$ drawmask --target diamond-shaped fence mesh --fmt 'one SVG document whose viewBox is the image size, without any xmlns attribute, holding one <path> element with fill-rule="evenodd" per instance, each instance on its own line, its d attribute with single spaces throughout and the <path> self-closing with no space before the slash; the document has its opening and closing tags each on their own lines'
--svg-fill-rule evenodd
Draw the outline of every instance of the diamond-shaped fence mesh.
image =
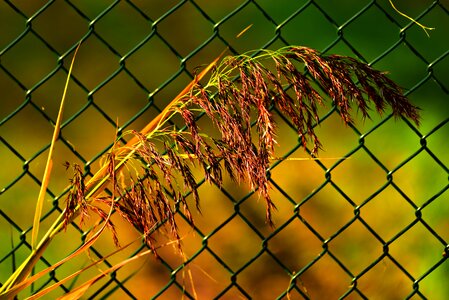
<svg viewBox="0 0 449 300">
<path fill-rule="evenodd" d="M 277 112 L 279 157 L 292 158 L 274 161 L 270 171 L 271 193 L 278 210 L 274 213 L 275 229 L 265 223 L 265 207 L 245 184 L 237 185 L 229 180 L 219 187 L 205 183 L 199 178 L 202 213 L 195 213 L 195 227 L 178 215 L 185 257 L 180 257 L 169 243 L 161 246 L 158 258 L 147 256 L 107 275 L 89 289 L 84 298 L 89 299 L 199 298 L 204 299 L 333 299 L 337 298 L 400 299 L 446 299 L 449 294 L 447 257 L 449 236 L 449 142 L 449 46 L 448 41 L 449 1 L 393 1 L 397 8 L 424 25 L 436 28 L 427 35 L 422 28 L 393 9 L 390 1 L 241 1 L 91 1 L 5 1 L 0 3 L 0 163 L 0 283 L 4 283 L 30 252 L 32 219 L 64 84 L 75 48 L 82 40 L 69 87 L 61 133 L 55 149 L 53 173 L 45 200 L 42 227 L 43 232 L 62 211 L 69 177 L 63 165 L 65 161 L 81 164 L 87 175 L 92 176 L 117 134 L 130 129 L 140 129 L 160 112 L 192 79 L 197 67 L 207 65 L 225 49 L 232 55 L 255 49 L 276 49 L 286 45 L 304 45 L 328 54 L 333 53 L 352 56 L 388 73 L 404 90 L 411 102 L 422 108 L 422 123 L 418 128 L 406 120 L 394 120 L 390 114 L 363 121 L 357 117 L 354 127 L 342 124 L 335 110 L 323 111 L 316 130 L 324 146 L 317 160 L 311 160 L 287 119 Z M 58 268 L 28 288 L 25 293 L 31 294 L 55 283 L 99 258 L 106 258 L 102 264 L 64 283 L 47 297 L 56 298 L 107 268 L 146 249 L 144 244 L 119 252 L 118 256 L 105 257 L 115 249 L 107 233 L 86 255 Z M 35 272 L 58 261 L 84 242 L 92 224 L 81 227 L 76 222 L 55 239 L 37 265 Z M 114 221 L 123 244 L 139 236 L 135 231 L 117 217 Z"/>
</svg>

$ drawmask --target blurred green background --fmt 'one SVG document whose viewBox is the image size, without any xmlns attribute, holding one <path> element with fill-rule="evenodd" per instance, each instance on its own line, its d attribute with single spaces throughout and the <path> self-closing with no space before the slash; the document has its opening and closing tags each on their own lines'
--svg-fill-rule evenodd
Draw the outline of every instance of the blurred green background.
<svg viewBox="0 0 449 300">
<path fill-rule="evenodd" d="M 449 269 L 443 254 L 449 238 L 448 170 L 449 162 L 449 41 L 449 1 L 393 1 L 398 9 L 434 30 L 427 32 L 394 10 L 388 1 L 271 1 L 267 0 L 249 1 L 5 1 L 0 3 L 0 238 L 0 283 L 4 281 L 29 252 L 30 230 L 46 157 L 70 61 L 77 43 L 82 40 L 67 97 L 61 140 L 57 142 L 53 174 L 46 199 L 44 227 L 49 226 L 64 205 L 64 192 L 70 176 L 62 164 L 67 161 L 85 166 L 86 172 L 98 170 L 100 157 L 112 144 L 117 130 L 140 129 L 159 113 L 191 79 L 196 67 L 208 64 L 228 46 L 227 55 L 263 48 L 275 49 L 287 45 L 308 46 L 328 54 L 348 55 L 360 59 L 385 72 L 402 87 L 411 101 L 422 109 L 422 122 L 418 128 L 403 120 L 395 120 L 388 115 L 363 121 L 354 109 L 355 126 L 344 126 L 336 112 L 319 124 L 317 132 L 324 146 L 320 154 L 323 160 L 282 161 L 271 170 L 273 199 L 279 210 L 275 213 L 276 229 L 264 223 L 265 207 L 244 183 L 237 187 L 229 180 L 222 189 L 205 184 L 201 185 L 202 214 L 195 214 L 196 227 L 181 225 L 186 256 L 193 260 L 173 273 L 183 263 L 170 246 L 161 248 L 161 260 L 151 258 L 125 268 L 91 288 L 86 298 L 148 298 L 156 295 L 162 299 L 181 299 L 184 285 L 188 297 L 194 295 L 186 269 L 190 270 L 199 299 L 223 298 L 286 299 L 336 299 L 346 294 L 349 299 L 447 298 Z M 83 232 L 73 227 L 60 235 L 48 250 L 40 267 L 53 263 L 82 243 Z M 278 116 L 278 156 L 292 152 L 289 157 L 310 157 L 298 144 L 297 134 Z M 36 290 L 63 277 L 90 261 L 85 257 L 58 270 L 31 288 Z M 137 233 L 117 217 L 115 221 L 123 241 L 138 237 Z M 101 256 L 114 251 L 109 236 L 105 236 L 91 256 Z M 117 262 L 141 248 L 135 248 L 108 262 Z M 61 295 L 71 285 L 66 285 L 51 296 Z"/>
</svg>

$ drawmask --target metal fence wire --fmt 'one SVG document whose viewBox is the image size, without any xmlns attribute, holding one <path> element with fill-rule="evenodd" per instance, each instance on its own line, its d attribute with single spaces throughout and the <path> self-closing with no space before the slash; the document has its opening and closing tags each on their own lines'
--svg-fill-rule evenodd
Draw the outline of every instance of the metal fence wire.
<svg viewBox="0 0 449 300">
<path fill-rule="evenodd" d="M 445 1 L 300 1 L 236 0 L 218 2 L 198 0 L 172 1 L 4 1 L 0 3 L 0 159 L 1 163 L 0 186 L 0 282 L 4 282 L 29 253 L 33 213 L 68 68 L 77 44 L 82 41 L 69 87 L 61 134 L 55 150 L 54 169 L 47 194 L 42 221 L 43 231 L 62 210 L 69 176 L 62 165 L 66 161 L 79 163 L 90 177 L 117 134 L 129 129 L 140 129 L 160 112 L 165 106 L 192 78 L 196 67 L 208 64 L 227 47 L 230 55 L 257 49 L 276 49 L 286 45 L 306 45 L 327 54 L 333 53 L 352 56 L 388 73 L 390 77 L 403 87 L 410 101 L 422 108 L 422 123 L 418 128 L 406 120 L 395 120 L 389 114 L 363 121 L 355 115 L 355 126 L 342 125 L 334 108 L 323 111 L 316 131 L 324 145 L 320 160 L 296 160 L 311 157 L 302 148 L 295 131 L 281 115 L 277 114 L 280 157 L 295 159 L 274 161 L 270 171 L 273 199 L 278 209 L 275 213 L 275 229 L 265 223 L 264 206 L 246 186 L 227 182 L 220 188 L 205 183 L 199 178 L 202 213 L 195 215 L 195 227 L 190 227 L 179 212 L 185 256 L 175 255 L 172 245 L 161 246 L 159 258 L 148 257 L 109 274 L 92 286 L 83 297 L 89 299 L 199 298 L 204 299 L 403 299 L 447 299 L 449 270 L 446 260 L 449 254 L 448 153 L 449 121 L 449 57 L 448 53 L 449 3 Z M 91 272 L 64 283 L 49 295 L 49 299 L 62 295 L 107 268 L 146 249 L 145 244 L 121 252 L 122 257 L 105 257 L 115 248 L 106 234 L 86 256 L 56 269 L 30 287 L 25 293 L 32 294 L 59 281 L 88 264 L 91 259 L 105 258 L 103 264 Z M 37 265 L 35 272 L 58 261 L 83 242 L 90 227 L 75 223 L 56 239 Z M 137 236 L 135 232 L 116 219 L 119 237 Z M 423 30 L 416 22 L 436 29 Z M 400 11 L 414 18 L 414 22 L 402 15 Z"/>
</svg>

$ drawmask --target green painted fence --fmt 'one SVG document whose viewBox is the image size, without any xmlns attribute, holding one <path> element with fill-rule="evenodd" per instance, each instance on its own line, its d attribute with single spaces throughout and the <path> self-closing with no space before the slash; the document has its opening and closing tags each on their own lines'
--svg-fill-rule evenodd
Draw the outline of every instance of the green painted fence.
<svg viewBox="0 0 449 300">
<path fill-rule="evenodd" d="M 32 218 L 64 83 L 75 48 L 82 41 L 70 83 L 61 134 L 55 150 L 54 171 L 44 206 L 43 229 L 62 211 L 69 177 L 63 166 L 64 161 L 80 163 L 89 178 L 112 144 L 115 134 L 130 129 L 140 129 L 160 112 L 171 99 L 192 79 L 197 67 L 205 66 L 227 48 L 227 54 L 236 54 L 255 49 L 274 49 L 287 45 L 304 45 L 328 54 L 333 53 L 352 56 L 388 73 L 404 90 L 411 102 L 422 108 L 422 123 L 419 128 L 406 120 L 394 120 L 390 114 L 363 121 L 357 117 L 354 125 L 346 126 L 340 122 L 334 108 L 323 109 L 317 131 L 324 145 L 318 160 L 309 160 L 289 122 L 277 113 L 279 155 L 288 159 L 274 161 L 270 173 L 273 199 L 278 208 L 274 216 L 276 227 L 271 229 L 264 221 L 264 206 L 246 186 L 226 182 L 222 188 L 207 184 L 199 177 L 202 214 L 195 214 L 195 226 L 181 225 L 185 257 L 180 258 L 161 236 L 160 258 L 149 257 L 110 274 L 89 289 L 85 299 L 199 298 L 204 299 L 360 299 L 444 299 L 449 295 L 447 262 L 449 233 L 449 44 L 447 39 L 449 24 L 449 1 L 393 1 L 397 9 L 424 25 L 435 29 L 426 31 L 394 9 L 389 1 L 296 1 L 240 0 L 220 1 L 59 1 L 5 1 L 0 4 L 0 231 L 0 283 L 5 281 L 30 251 Z M 57 238 L 36 267 L 36 271 L 55 262 L 84 242 L 92 223 L 82 227 L 75 223 Z M 30 287 L 24 294 L 39 291 L 89 263 L 88 256 L 57 269 Z M 58 287 L 48 299 L 57 297 L 98 273 L 98 269 Z M 91 258 L 103 258 L 115 248 L 106 233 L 105 240 L 95 245 L 90 253 Z M 125 240 L 137 233 L 116 218 L 119 236 Z M 146 246 L 141 244 L 120 254 L 123 259 L 145 250 Z M 100 269 L 105 269 L 120 260 L 107 257 Z"/>
</svg>

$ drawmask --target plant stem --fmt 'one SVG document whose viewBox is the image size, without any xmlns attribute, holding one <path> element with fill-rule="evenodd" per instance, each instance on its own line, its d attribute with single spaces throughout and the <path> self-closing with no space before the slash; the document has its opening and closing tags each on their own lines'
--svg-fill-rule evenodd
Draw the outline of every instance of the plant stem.
<svg viewBox="0 0 449 300">
<path fill-rule="evenodd" d="M 64 209 L 42 238 L 39 243 L 15 272 L 11 275 L 0 289 L 0 296 L 5 293 L 16 285 L 24 281 L 42 256 L 44 252 L 56 234 L 64 228 L 64 224 L 72 222 L 79 214 L 79 210 L 80 206 L 78 205 L 68 221 L 65 221 L 65 215 L 68 209 Z M 157 130 L 166 122 L 169 117 L 170 110 L 179 103 L 179 102 L 212 68 L 222 56 L 223 52 L 187 85 L 170 103 L 162 112 L 140 131 L 140 134 L 147 135 Z M 108 172 L 108 165 L 104 164 L 86 184 L 87 195 L 84 200 L 93 199 L 104 191 L 111 176 Z M 137 137 L 133 137 L 128 143 L 117 150 L 118 155 L 126 154 L 126 156 L 117 163 L 114 172 L 118 172 L 141 146 Z"/>
<path fill-rule="evenodd" d="M 43 253 L 51 241 L 57 233 L 63 229 L 64 221 L 64 210 L 58 217 L 52 225 L 36 247 L 19 267 L 8 279 L 0 289 L 0 295 L 7 291 L 15 285 L 25 280 L 28 275 L 41 257 L 42 257 Z"/>
</svg>

